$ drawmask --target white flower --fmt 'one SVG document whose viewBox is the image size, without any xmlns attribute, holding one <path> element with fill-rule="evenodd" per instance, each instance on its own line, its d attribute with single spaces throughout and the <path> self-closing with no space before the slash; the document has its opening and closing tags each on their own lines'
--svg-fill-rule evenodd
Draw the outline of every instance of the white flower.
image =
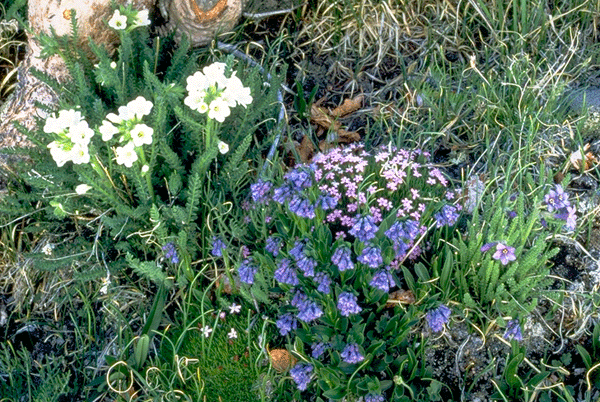
<svg viewBox="0 0 600 402">
<path fill-rule="evenodd" d="M 140 119 L 144 116 L 149 115 L 151 110 L 153 106 L 152 102 L 148 101 L 142 96 L 138 96 L 136 99 L 129 102 L 126 107 L 128 112 L 128 115 L 132 115 L 139 119 Z M 121 111 L 120 107 L 118 111 Z"/>
<path fill-rule="evenodd" d="M 118 128 L 114 126 L 110 121 L 104 120 L 102 124 L 98 129 L 99 131 L 102 135 L 102 140 L 104 141 L 108 141 L 112 139 L 115 134 L 119 133 L 119 132 Z"/>
<path fill-rule="evenodd" d="M 89 143 L 91 138 L 94 134 L 94 132 L 88 125 L 87 121 L 83 120 L 70 128 L 69 132 L 69 136 L 73 143 L 83 145 L 87 147 Z"/>
<path fill-rule="evenodd" d="M 147 10 L 140 10 L 135 16 L 135 18 L 133 24 L 134 27 L 143 26 L 149 26 L 151 23 L 149 19 L 149 11 Z"/>
<path fill-rule="evenodd" d="M 45 254 L 49 256 L 52 255 L 53 250 L 54 246 L 52 244 L 48 243 L 43 246 L 41 251 Z"/>
<path fill-rule="evenodd" d="M 143 165 L 141 169 L 142 174 L 144 174 L 148 172 L 150 168 L 149 167 L 148 165 Z"/>
<path fill-rule="evenodd" d="M 233 74 L 232 77 L 228 79 L 226 88 L 222 94 L 223 98 L 227 100 L 230 107 L 236 106 L 236 104 L 241 105 L 245 107 L 252 102 L 253 98 L 252 99 L 250 88 L 244 86 L 240 79 Z"/>
<path fill-rule="evenodd" d="M 58 119 L 65 129 L 66 128 L 76 126 L 79 122 L 83 120 L 81 112 L 72 109 L 68 110 L 63 110 L 59 111 Z"/>
<path fill-rule="evenodd" d="M 229 151 L 229 147 L 228 144 L 222 141 L 219 141 L 218 146 L 219 151 L 221 154 L 225 154 Z"/>
<path fill-rule="evenodd" d="M 228 338 L 231 339 L 237 338 L 238 335 L 235 329 L 233 328 L 231 328 L 231 330 L 228 334 Z"/>
<path fill-rule="evenodd" d="M 128 167 L 128 168 L 132 166 L 134 162 L 138 160 L 138 156 L 135 150 L 133 142 L 128 142 L 125 146 L 121 147 L 117 147 L 115 150 L 116 158 L 116 162 L 121 165 Z"/>
<path fill-rule="evenodd" d="M 219 88 L 222 89 L 226 86 L 227 82 L 227 78 L 225 76 L 224 71 L 225 73 L 226 63 L 216 62 L 212 64 L 203 68 L 203 72 L 210 85 L 215 85 Z"/>
<path fill-rule="evenodd" d="M 108 288 L 111 283 L 110 277 L 110 273 L 107 277 L 102 279 L 102 282 L 103 284 L 99 291 L 100 293 L 105 295 L 106 294 L 108 293 Z"/>
<path fill-rule="evenodd" d="M 226 117 L 230 115 L 230 109 L 226 101 L 221 98 L 217 98 L 211 102 L 209 106 L 208 117 L 212 119 L 216 120 L 221 123 L 225 120 Z"/>
<path fill-rule="evenodd" d="M 81 184 L 77 186 L 76 185 L 75 192 L 79 195 L 83 195 L 87 193 L 92 187 L 86 184 Z"/>
<path fill-rule="evenodd" d="M 58 167 L 62 167 L 67 161 L 71 160 L 71 152 L 65 149 L 63 144 L 59 144 L 56 140 L 47 145 L 50 150 L 51 155 L 57 164 Z"/>
<path fill-rule="evenodd" d="M 86 164 L 90 162 L 90 157 L 87 145 L 76 143 L 71 150 L 71 159 L 74 164 Z"/>
<path fill-rule="evenodd" d="M 114 113 L 110 113 L 106 116 L 109 121 L 116 124 L 120 124 L 124 120 L 121 116 Z"/>
<path fill-rule="evenodd" d="M 211 332 L 212 332 L 212 328 L 211 328 L 207 325 L 201 329 L 201 330 L 204 336 L 204 337 L 208 338 L 209 337 Z"/>
<path fill-rule="evenodd" d="M 127 28 L 127 16 L 123 15 L 121 15 L 119 10 L 117 9 L 114 13 L 111 19 L 109 20 L 108 25 L 112 28 L 116 30 L 123 30 Z"/>
<path fill-rule="evenodd" d="M 240 312 L 241 310 L 241 305 L 238 305 L 234 303 L 232 303 L 229 307 L 230 314 L 236 314 Z"/>
<path fill-rule="evenodd" d="M 61 123 L 59 119 L 55 117 L 48 117 L 42 130 L 46 133 L 55 133 L 57 134 L 62 132 L 66 129 L 65 128 Z"/>
<path fill-rule="evenodd" d="M 205 102 L 206 94 L 204 91 L 192 91 L 184 100 L 184 104 L 191 108 L 191 109 L 196 110 L 201 113 L 206 113 L 208 110 L 208 104 Z"/>
<path fill-rule="evenodd" d="M 110 67 L 113 69 L 116 69 L 117 65 L 117 63 L 113 61 L 113 62 L 110 63 Z"/>
<path fill-rule="evenodd" d="M 190 93 L 194 91 L 204 91 L 209 88 L 209 83 L 205 75 L 200 72 L 197 72 L 192 75 L 188 76 L 186 80 L 187 84 L 186 88 Z"/>
<path fill-rule="evenodd" d="M 135 147 L 139 147 L 145 144 L 150 145 L 152 142 L 153 128 L 150 127 L 144 124 L 136 124 L 134 128 L 130 132 L 133 143 Z"/>
</svg>

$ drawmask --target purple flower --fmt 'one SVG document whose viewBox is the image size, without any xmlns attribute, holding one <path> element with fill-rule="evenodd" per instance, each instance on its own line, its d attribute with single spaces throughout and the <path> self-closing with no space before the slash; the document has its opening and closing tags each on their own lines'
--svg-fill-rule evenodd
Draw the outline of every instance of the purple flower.
<svg viewBox="0 0 600 402">
<path fill-rule="evenodd" d="M 341 246 L 343 247 L 338 247 L 334 253 L 331 258 L 332 263 L 336 265 L 340 271 L 350 270 L 354 269 L 354 265 L 351 259 L 351 249 L 345 246 Z"/>
<path fill-rule="evenodd" d="M 225 243 L 219 238 L 215 236 L 213 238 L 211 254 L 214 256 L 218 257 L 222 257 L 222 252 L 226 247 Z"/>
<path fill-rule="evenodd" d="M 278 267 L 274 273 L 274 277 L 278 282 L 295 286 L 299 284 L 299 281 L 296 272 L 292 266 L 292 262 L 288 259 L 284 258 L 278 262 Z"/>
<path fill-rule="evenodd" d="M 426 315 L 427 322 L 429 326 L 433 332 L 438 332 L 443 330 L 443 326 L 448 322 L 451 314 L 451 310 L 443 304 L 438 307 L 429 311 Z"/>
<path fill-rule="evenodd" d="M 264 204 L 268 203 L 268 194 L 272 187 L 272 183 L 267 181 L 259 180 L 250 186 L 251 192 L 251 197 L 255 203 Z"/>
<path fill-rule="evenodd" d="M 523 339 L 521 330 L 519 322 L 519 320 L 515 319 L 508 321 L 506 330 L 503 336 L 505 339 L 509 340 L 514 339 L 518 341 L 522 341 Z"/>
<path fill-rule="evenodd" d="M 297 308 L 301 308 L 299 307 L 308 301 L 307 297 L 305 294 L 298 290 L 294 295 L 291 301 L 291 305 Z"/>
<path fill-rule="evenodd" d="M 291 200 L 289 204 L 289 210 L 299 216 L 304 218 L 311 219 L 315 218 L 315 210 L 314 205 L 311 204 L 309 200 L 299 195 L 294 195 Z"/>
<path fill-rule="evenodd" d="M 178 264 L 180 260 L 179 259 L 174 243 L 170 242 L 169 242 L 162 247 L 162 249 L 165 253 L 165 257 L 169 259 L 170 259 L 171 263 L 176 264 Z"/>
<path fill-rule="evenodd" d="M 404 229 L 402 222 L 396 221 L 390 227 L 385 233 L 386 236 L 395 243 L 396 242 L 403 241 L 400 239 L 404 238 L 408 238 L 408 236 Z"/>
<path fill-rule="evenodd" d="M 566 220 L 565 227 L 568 230 L 574 230 L 576 227 L 576 218 L 577 220 L 576 211 L 576 207 L 567 206 L 559 211 L 554 215 L 556 219 Z"/>
<path fill-rule="evenodd" d="M 315 275 L 314 280 L 318 285 L 319 285 L 317 289 L 318 291 L 324 294 L 329 294 L 330 292 L 331 278 L 327 274 L 323 272 L 320 272 Z"/>
<path fill-rule="evenodd" d="M 311 374 L 313 370 L 313 366 L 309 364 L 297 363 L 290 371 L 290 375 L 294 381 L 297 385 L 298 389 L 302 391 L 306 390 L 311 380 Z"/>
<path fill-rule="evenodd" d="M 338 300 L 337 307 L 342 315 L 347 317 L 353 314 L 358 314 L 362 309 L 357 303 L 357 298 L 353 293 L 343 292 L 339 295 Z"/>
<path fill-rule="evenodd" d="M 365 402 L 385 402 L 385 398 L 383 395 L 379 394 L 369 394 L 365 396 Z"/>
<path fill-rule="evenodd" d="M 436 221 L 436 228 L 440 228 L 444 226 L 451 226 L 455 224 L 459 217 L 456 206 L 450 205 L 444 205 L 441 210 L 441 211 L 435 214 L 434 217 Z"/>
<path fill-rule="evenodd" d="M 253 284 L 255 275 L 258 270 L 258 266 L 254 264 L 252 258 L 244 259 L 238 268 L 238 271 L 241 281 L 248 284 Z"/>
<path fill-rule="evenodd" d="M 314 275 L 314 269 L 318 264 L 318 262 L 312 258 L 308 256 L 304 255 L 302 255 L 300 259 L 296 262 L 297 267 L 302 271 L 305 277 L 313 277 Z"/>
<path fill-rule="evenodd" d="M 325 211 L 334 209 L 337 205 L 338 202 L 336 198 L 325 194 L 320 197 L 318 201 L 318 205 L 322 208 L 321 209 Z"/>
<path fill-rule="evenodd" d="M 315 359 L 319 359 L 321 356 L 330 346 L 328 343 L 318 342 L 320 343 L 313 343 L 311 346 L 312 352 L 311 356 Z"/>
<path fill-rule="evenodd" d="M 564 192 L 564 190 L 561 185 L 556 185 L 555 190 L 551 190 L 544 196 L 544 201 L 548 208 L 549 213 L 559 209 L 565 208 L 570 205 L 568 198 L 568 194 Z"/>
<path fill-rule="evenodd" d="M 362 217 L 359 214 L 356 218 L 352 227 L 349 231 L 349 233 L 361 241 L 366 242 L 374 238 L 378 230 L 377 224 L 375 225 L 373 217 L 369 215 Z"/>
<path fill-rule="evenodd" d="M 380 270 L 376 272 L 369 284 L 374 287 L 385 292 L 388 292 L 391 286 L 392 287 L 395 285 L 392 274 L 387 270 Z"/>
<path fill-rule="evenodd" d="M 319 306 L 316 302 L 308 300 L 298 306 L 299 311 L 297 317 L 301 320 L 308 323 L 313 321 L 319 318 L 323 315 L 323 311 L 321 310 Z"/>
<path fill-rule="evenodd" d="M 421 231 L 421 227 L 417 221 L 409 219 L 409 220 L 405 221 L 404 223 L 404 227 L 405 231 L 408 236 L 407 240 L 412 241 L 413 241 L 417 238 Z"/>
<path fill-rule="evenodd" d="M 513 219 L 517 217 L 517 213 L 518 212 L 514 211 L 511 210 L 507 212 L 507 217 L 508 215 L 509 219 Z"/>
<path fill-rule="evenodd" d="M 482 246 L 480 250 L 483 254 L 484 253 L 488 251 L 492 248 L 496 246 L 499 243 L 495 242 L 490 242 L 492 243 L 487 243 Z"/>
<path fill-rule="evenodd" d="M 270 253 L 275 257 L 278 255 L 281 247 L 282 239 L 277 237 L 272 236 L 266 239 L 265 250 Z"/>
<path fill-rule="evenodd" d="M 395 257 L 398 258 L 403 258 L 409 249 L 409 245 L 405 243 L 406 242 L 399 240 L 401 241 L 398 241 L 394 242 L 393 246 L 395 253 Z"/>
<path fill-rule="evenodd" d="M 284 205 L 285 201 L 291 198 L 294 191 L 291 187 L 290 185 L 284 185 L 273 190 L 273 200 L 278 203 Z"/>
<path fill-rule="evenodd" d="M 499 242 L 496 246 L 496 252 L 492 256 L 493 259 L 498 260 L 503 264 L 501 265 L 507 265 L 511 261 L 517 260 L 514 253 L 516 248 L 505 245 Z"/>
<path fill-rule="evenodd" d="M 358 261 L 372 268 L 376 268 L 383 264 L 383 259 L 381 254 L 381 250 L 375 246 L 368 246 L 363 249 L 362 254 L 358 257 Z"/>
<path fill-rule="evenodd" d="M 289 252 L 290 255 L 297 261 L 304 256 L 304 253 L 303 253 L 306 242 L 304 240 L 300 240 L 295 242 L 294 246 Z"/>
<path fill-rule="evenodd" d="M 349 364 L 355 364 L 360 362 L 364 360 L 364 356 L 360 354 L 359 347 L 356 343 L 346 345 L 341 354 L 343 361 Z"/>
<path fill-rule="evenodd" d="M 309 187 L 313 184 L 310 172 L 304 167 L 299 167 L 286 174 L 285 177 L 291 184 L 295 190 L 301 190 Z"/>
<path fill-rule="evenodd" d="M 276 325 L 281 335 L 284 336 L 291 332 L 293 330 L 297 328 L 297 322 L 291 313 L 286 313 L 279 318 L 276 322 Z"/>
</svg>

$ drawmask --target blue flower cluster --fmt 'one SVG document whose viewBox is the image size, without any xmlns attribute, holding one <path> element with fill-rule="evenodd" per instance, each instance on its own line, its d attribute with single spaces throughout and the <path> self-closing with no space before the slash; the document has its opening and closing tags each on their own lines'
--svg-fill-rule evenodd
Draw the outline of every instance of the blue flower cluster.
<svg viewBox="0 0 600 402">
<path fill-rule="evenodd" d="M 426 319 L 429 326 L 433 332 L 439 332 L 443 330 L 444 324 L 448 323 L 451 314 L 451 310 L 446 306 L 442 304 L 438 307 L 429 311 L 426 315 Z"/>
<path fill-rule="evenodd" d="M 349 364 L 354 364 L 359 363 L 364 360 L 364 356 L 360 352 L 358 343 L 347 344 L 343 350 L 341 356 L 343 361 Z"/>
<path fill-rule="evenodd" d="M 311 380 L 311 374 L 313 370 L 313 366 L 309 364 L 297 363 L 290 371 L 290 375 L 295 383 L 296 383 L 299 390 L 306 390 Z"/>
<path fill-rule="evenodd" d="M 213 237 L 211 254 L 216 257 L 222 257 L 222 251 L 227 248 L 226 247 L 226 246 L 222 239 L 215 236 L 216 237 Z"/>
<path fill-rule="evenodd" d="M 165 253 L 165 257 L 170 260 L 172 264 L 178 264 L 180 260 L 179 259 L 174 243 L 170 242 L 169 242 L 162 247 L 162 249 Z"/>
</svg>

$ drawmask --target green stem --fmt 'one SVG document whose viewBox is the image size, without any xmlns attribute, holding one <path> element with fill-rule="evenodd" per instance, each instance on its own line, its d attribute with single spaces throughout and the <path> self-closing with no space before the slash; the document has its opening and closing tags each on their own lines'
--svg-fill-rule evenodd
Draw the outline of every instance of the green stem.
<svg viewBox="0 0 600 402">
<path fill-rule="evenodd" d="M 148 194 L 150 195 L 150 202 L 153 203 L 154 201 L 154 193 L 152 184 L 151 177 L 152 176 L 150 171 L 143 173 L 139 169 L 137 173 L 137 174 L 141 174 L 145 177 Z M 139 153 L 142 164 L 142 166 L 147 165 L 145 154 L 143 147 L 140 147 L 140 153 Z"/>
</svg>

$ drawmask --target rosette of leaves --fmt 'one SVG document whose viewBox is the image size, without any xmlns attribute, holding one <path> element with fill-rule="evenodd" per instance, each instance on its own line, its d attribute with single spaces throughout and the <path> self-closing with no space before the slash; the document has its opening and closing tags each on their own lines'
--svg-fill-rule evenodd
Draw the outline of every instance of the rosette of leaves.
<svg viewBox="0 0 600 402">
<path fill-rule="evenodd" d="M 310 165 L 299 165 L 274 182 L 260 181 L 251 186 L 251 202 L 248 208 L 249 219 L 256 233 L 264 235 L 254 243 L 252 255 L 239 264 L 240 281 L 253 285 L 241 290 L 247 297 L 269 303 L 277 309 L 277 326 L 281 335 L 288 336 L 299 362 L 290 372 L 299 392 L 316 386 L 324 398 L 338 400 L 350 395 L 377 398 L 404 395 L 404 385 L 396 385 L 393 378 L 416 370 L 408 353 L 411 331 L 418 320 L 419 306 L 386 308 L 390 290 L 403 283 L 402 267 L 412 265 L 412 261 L 421 257 L 424 240 L 430 230 L 457 222 L 459 210 L 440 198 L 446 191 L 447 182 L 439 170 L 430 164 L 427 153 L 384 147 L 368 152 L 359 144 L 336 150 L 315 157 Z M 445 207 L 450 207 L 452 213 L 440 216 Z"/>
<path fill-rule="evenodd" d="M 454 261 L 454 278 L 458 292 L 466 306 L 472 308 L 481 308 L 490 312 L 495 311 L 502 316 L 519 314 L 526 315 L 534 309 L 537 303 L 536 294 L 551 281 L 548 277 L 550 259 L 558 253 L 558 248 L 553 248 L 548 239 L 564 225 L 564 221 L 543 220 L 544 207 L 538 195 L 527 196 L 523 193 L 512 194 L 504 192 L 497 196 L 487 196 L 482 201 L 482 205 L 492 206 L 481 209 L 475 208 L 467 233 L 458 240 L 458 253 L 446 253 L 447 258 Z M 502 253 L 510 254 L 510 259 L 502 257 Z"/>
</svg>

